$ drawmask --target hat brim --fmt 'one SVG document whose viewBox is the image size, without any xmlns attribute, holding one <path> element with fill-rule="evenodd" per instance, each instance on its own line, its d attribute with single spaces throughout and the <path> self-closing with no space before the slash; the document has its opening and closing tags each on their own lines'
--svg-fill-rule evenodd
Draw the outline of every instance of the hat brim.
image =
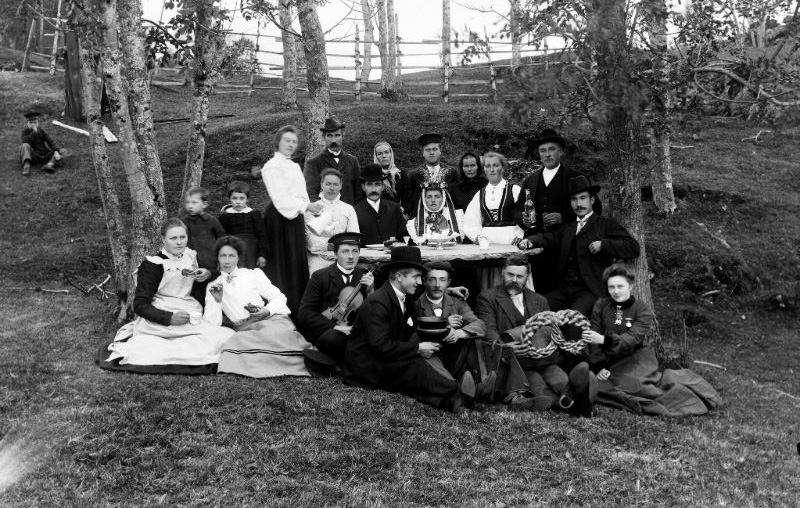
<svg viewBox="0 0 800 508">
<path fill-rule="evenodd" d="M 588 191 L 591 195 L 597 195 L 601 189 L 602 188 L 598 185 L 589 185 L 589 186 L 573 191 L 569 191 L 569 196 L 573 196 L 573 195 Z"/>
<path fill-rule="evenodd" d="M 343 129 L 347 126 L 344 124 L 340 124 L 340 125 L 334 128 L 327 128 L 323 126 L 319 130 L 324 133 L 330 132 L 334 132 L 341 129 Z"/>
<path fill-rule="evenodd" d="M 534 145 L 537 147 L 543 144 L 548 143 L 555 143 L 559 144 L 562 148 L 566 146 L 566 141 L 563 137 L 559 136 L 549 136 L 540 138 L 534 140 Z"/>
<path fill-rule="evenodd" d="M 382 175 L 380 178 L 376 177 L 377 178 L 369 178 L 359 177 L 359 180 L 362 182 L 372 182 L 383 181 L 384 177 Z"/>
<path fill-rule="evenodd" d="M 422 263 L 420 263 L 409 261 L 391 261 L 381 264 L 381 270 L 387 270 L 409 268 L 416 268 L 422 271 L 424 274 L 427 270 Z"/>
</svg>

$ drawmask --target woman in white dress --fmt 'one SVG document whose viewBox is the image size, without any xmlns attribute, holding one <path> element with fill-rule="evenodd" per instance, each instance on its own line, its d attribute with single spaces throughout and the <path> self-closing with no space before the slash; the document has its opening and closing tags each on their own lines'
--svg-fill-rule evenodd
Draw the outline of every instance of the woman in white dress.
<svg viewBox="0 0 800 508">
<path fill-rule="evenodd" d="M 239 261 L 245 250 L 244 242 L 233 236 L 225 236 L 216 241 L 215 252 L 222 274 L 208 285 L 204 317 L 206 321 L 218 325 L 222 323 L 223 314 L 231 321 L 236 332 L 226 343 L 220 356 L 218 369 L 219 373 L 230 373 L 257 378 L 284 376 L 309 376 L 304 364 L 303 350 L 312 347 L 296 329 L 289 317 L 290 311 L 286 304 L 286 297 L 270 281 L 261 269 L 238 268 Z"/>
<path fill-rule="evenodd" d="M 475 195 L 470 202 L 465 212 L 464 227 L 465 234 L 476 244 L 479 236 L 488 237 L 489 243 L 515 245 L 524 237 L 524 231 L 514 222 L 514 205 L 522 189 L 517 185 L 511 185 L 504 177 L 504 172 L 509 165 L 505 156 L 495 152 L 487 152 L 483 158 L 483 165 L 488 184 Z"/>
<path fill-rule="evenodd" d="M 137 270 L 137 285 L 133 306 L 137 318 L 120 329 L 108 349 L 111 353 L 106 362 L 118 361 L 120 365 L 164 366 L 173 365 L 197 366 L 217 363 L 224 343 L 233 334 L 232 330 L 202 320 L 202 307 L 190 294 L 194 281 L 203 282 L 211 276 L 209 270 L 198 267 L 195 251 L 187 247 L 188 239 L 187 228 L 181 220 L 172 218 L 162 224 L 163 249 L 158 255 L 146 257 Z"/>
<path fill-rule="evenodd" d="M 329 239 L 336 234 L 344 232 L 360 232 L 358 221 L 355 210 L 350 204 L 341 201 L 340 196 L 342 185 L 342 174 L 337 170 L 330 167 L 321 172 L 321 190 L 319 203 L 323 204 L 323 211 L 316 217 L 310 213 L 306 212 L 305 217 L 309 272 L 313 273 L 317 270 L 328 267 L 331 263 L 319 255 L 327 250 Z"/>
<path fill-rule="evenodd" d="M 274 155 L 262 168 L 261 175 L 267 191 L 271 200 L 264 212 L 264 218 L 269 254 L 265 271 L 267 275 L 286 297 L 288 306 L 291 310 L 296 311 L 309 278 L 304 219 L 305 212 L 318 216 L 324 207 L 320 202 L 311 203 L 307 193 L 305 181 L 301 167 L 290 159 L 298 147 L 297 129 L 289 124 L 278 130 L 273 140 L 275 151 Z"/>
</svg>

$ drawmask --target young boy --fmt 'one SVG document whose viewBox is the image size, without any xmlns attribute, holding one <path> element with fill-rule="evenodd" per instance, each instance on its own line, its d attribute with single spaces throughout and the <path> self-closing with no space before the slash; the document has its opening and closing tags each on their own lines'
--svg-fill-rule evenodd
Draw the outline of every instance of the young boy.
<svg viewBox="0 0 800 508">
<path fill-rule="evenodd" d="M 36 112 L 29 112 L 24 115 L 26 120 L 26 128 L 23 129 L 21 137 L 22 143 L 19 150 L 19 154 L 23 167 L 23 176 L 29 176 L 30 172 L 31 164 L 43 164 L 42 169 L 47 172 L 52 173 L 56 167 L 60 166 L 62 158 L 59 147 L 46 132 L 39 127 L 39 118 L 40 114 Z"/>
<path fill-rule="evenodd" d="M 217 219 L 205 212 L 208 202 L 208 191 L 200 187 L 193 187 L 187 191 L 184 204 L 185 213 L 183 219 L 188 229 L 189 237 L 187 246 L 197 252 L 198 267 L 213 270 L 217 269 L 217 261 L 214 255 L 214 247 L 216 239 L 226 234 L 224 229 Z"/>
<path fill-rule="evenodd" d="M 245 254 L 239 263 L 240 267 L 252 269 L 258 267 L 263 268 L 266 264 L 267 242 L 263 217 L 259 211 L 254 210 L 248 206 L 250 187 L 246 182 L 235 181 L 228 185 L 228 195 L 230 203 L 221 210 L 219 221 L 227 234 L 236 236 L 246 243 Z"/>
</svg>

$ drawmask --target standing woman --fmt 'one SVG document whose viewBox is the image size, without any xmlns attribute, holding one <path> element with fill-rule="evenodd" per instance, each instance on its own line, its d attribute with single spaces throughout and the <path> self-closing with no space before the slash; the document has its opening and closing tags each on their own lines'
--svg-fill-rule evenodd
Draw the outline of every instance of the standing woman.
<svg viewBox="0 0 800 508">
<path fill-rule="evenodd" d="M 387 141 L 379 141 L 374 147 L 373 155 L 374 163 L 381 165 L 384 177 L 383 179 L 384 189 L 381 198 L 393 201 L 401 205 L 401 210 L 403 203 L 409 198 L 409 182 L 407 177 L 403 171 L 396 166 L 392 147 Z M 404 209 L 403 213 L 407 213 Z"/>
<path fill-rule="evenodd" d="M 465 212 L 464 231 L 473 243 L 477 243 L 477 236 L 486 236 L 490 243 L 512 245 L 516 245 L 522 239 L 524 232 L 514 221 L 515 203 L 522 189 L 517 185 L 513 185 L 504 178 L 504 173 L 508 165 L 507 159 L 501 154 L 494 152 L 488 152 L 484 155 L 483 166 L 488 182 L 471 200 Z"/>
<path fill-rule="evenodd" d="M 459 164 L 460 180 L 449 189 L 456 209 L 465 210 L 472 199 L 488 182 L 485 176 L 483 166 L 479 156 L 471 152 L 466 152 L 461 158 Z"/>
<path fill-rule="evenodd" d="M 280 289 L 287 299 L 287 305 L 292 312 L 296 312 L 304 289 L 309 279 L 308 263 L 306 253 L 305 227 L 303 214 L 307 212 L 315 216 L 319 215 L 323 207 L 320 202 L 311 203 L 307 193 L 305 180 L 300 166 L 290 159 L 298 147 L 298 132 L 296 127 L 288 125 L 279 129 L 274 136 L 273 144 L 275 151 L 274 155 L 262 168 L 261 175 L 271 200 L 264 212 L 265 227 L 270 254 L 265 271 L 269 279 Z"/>
</svg>

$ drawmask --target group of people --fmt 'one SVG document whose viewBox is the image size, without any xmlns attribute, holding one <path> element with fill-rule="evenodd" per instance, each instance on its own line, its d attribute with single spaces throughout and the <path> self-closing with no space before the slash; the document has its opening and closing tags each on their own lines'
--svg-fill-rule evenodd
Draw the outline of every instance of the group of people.
<svg viewBox="0 0 800 508">
<path fill-rule="evenodd" d="M 650 414 L 702 414 L 722 402 L 712 386 L 689 370 L 659 372 L 655 354 L 646 339 L 653 325 L 653 310 L 632 295 L 634 274 L 618 262 L 639 256 L 639 244 L 618 222 L 602 215 L 597 196 L 599 187 L 561 163 L 566 140 L 548 128 L 534 142 L 544 166 L 516 186 L 504 178 L 509 161 L 497 152 L 463 154 L 456 169 L 442 163 L 442 135 L 431 133 L 418 137 L 424 163 L 409 172 L 398 169 L 390 143 L 381 140 L 374 147 L 374 161 L 363 166 L 343 149 L 345 124 L 330 116 L 322 127 L 326 148 L 301 167 L 291 159 L 300 144 L 296 127 L 284 126 L 274 134 L 274 156 L 260 170 L 270 201 L 263 214 L 248 207 L 249 185 L 235 181 L 228 187 L 230 202 L 216 219 L 205 211 L 208 192 L 197 187 L 187 192 L 183 219 L 168 219 L 162 228 L 163 250 L 140 265 L 134 307 L 137 318 L 122 328 L 98 358 L 103 368 L 149 372 L 223 372 L 255 377 L 342 374 L 347 384 L 404 393 L 430 405 L 461 413 L 478 401 L 504 403 L 515 409 L 560 410 L 591 417 L 598 402 Z M 502 270 L 502 284 L 479 292 L 473 312 L 465 287 L 450 287 L 457 271 L 450 262 L 423 263 L 419 244 L 442 239 L 517 245 L 521 253 L 507 257 Z M 395 241 L 390 260 L 377 270 L 358 262 L 364 245 Z M 332 249 L 334 262 L 321 255 Z"/>
</svg>

